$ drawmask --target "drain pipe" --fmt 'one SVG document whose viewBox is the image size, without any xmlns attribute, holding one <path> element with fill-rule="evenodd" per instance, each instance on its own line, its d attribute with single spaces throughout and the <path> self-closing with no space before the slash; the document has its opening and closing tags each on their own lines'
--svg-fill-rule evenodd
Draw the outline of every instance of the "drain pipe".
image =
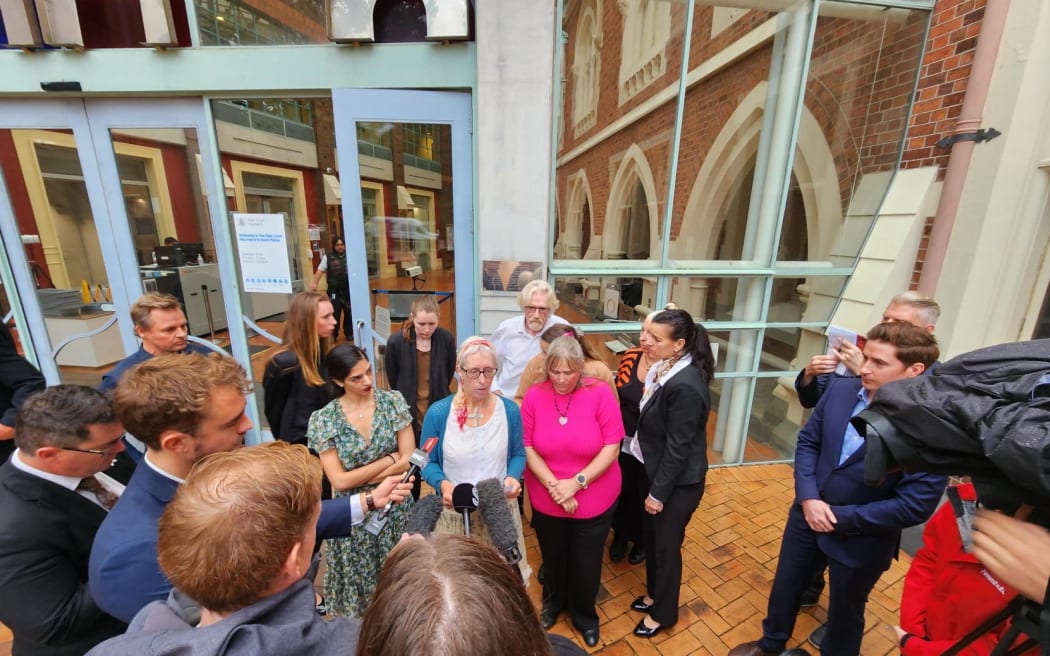
<svg viewBox="0 0 1050 656">
<path fill-rule="evenodd" d="M 959 140 L 952 145 L 936 213 L 919 282 L 919 291 L 934 297 L 942 270 L 947 249 L 958 211 L 976 140 Z M 987 0 L 967 87 L 960 115 L 952 135 L 973 134 L 979 130 L 998 51 L 1004 29 L 1010 0 Z"/>
</svg>

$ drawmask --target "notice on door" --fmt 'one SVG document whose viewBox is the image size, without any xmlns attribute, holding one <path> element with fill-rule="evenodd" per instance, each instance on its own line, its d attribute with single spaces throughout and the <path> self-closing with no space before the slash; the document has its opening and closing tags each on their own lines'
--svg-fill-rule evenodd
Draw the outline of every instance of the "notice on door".
<svg viewBox="0 0 1050 656">
<path fill-rule="evenodd" d="M 284 219 L 283 214 L 266 214 L 232 213 L 234 223 L 244 291 L 250 293 L 274 293 L 293 294 Z"/>
</svg>

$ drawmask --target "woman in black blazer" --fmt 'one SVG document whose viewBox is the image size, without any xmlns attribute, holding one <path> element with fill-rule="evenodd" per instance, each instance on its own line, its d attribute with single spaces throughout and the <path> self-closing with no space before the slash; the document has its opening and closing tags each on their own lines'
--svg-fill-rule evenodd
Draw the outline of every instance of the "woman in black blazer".
<svg viewBox="0 0 1050 656">
<path fill-rule="evenodd" d="M 646 320 L 640 338 L 641 348 L 654 363 L 647 375 L 636 436 L 627 443 L 628 451 L 643 463 L 640 486 L 644 499 L 643 531 L 646 555 L 647 590 L 631 604 L 632 610 L 648 613 L 636 626 L 633 634 L 648 638 L 677 622 L 682 568 L 681 548 L 687 526 L 703 495 L 708 466 L 706 428 L 710 406 L 709 384 L 713 376 L 714 361 L 707 331 L 684 310 L 672 308 L 660 311 Z"/>
</svg>

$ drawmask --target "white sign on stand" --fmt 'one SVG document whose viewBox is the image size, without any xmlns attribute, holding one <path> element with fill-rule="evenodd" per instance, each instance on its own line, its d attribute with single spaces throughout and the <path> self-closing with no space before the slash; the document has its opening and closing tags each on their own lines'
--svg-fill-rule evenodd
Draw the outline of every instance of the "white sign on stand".
<svg viewBox="0 0 1050 656">
<path fill-rule="evenodd" d="M 234 224 L 244 291 L 250 293 L 274 293 L 289 294 L 293 293 L 284 218 L 282 214 L 263 214 L 233 213 Z"/>
<path fill-rule="evenodd" d="M 375 308 L 375 315 L 373 325 L 373 331 L 384 340 L 389 339 L 391 328 L 391 320 L 389 308 L 384 307 L 377 305 Z"/>
</svg>

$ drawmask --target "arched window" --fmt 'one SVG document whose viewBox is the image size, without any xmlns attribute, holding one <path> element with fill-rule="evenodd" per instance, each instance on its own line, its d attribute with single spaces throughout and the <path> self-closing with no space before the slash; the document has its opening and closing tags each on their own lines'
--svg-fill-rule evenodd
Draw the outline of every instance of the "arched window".
<svg viewBox="0 0 1050 656">
<path fill-rule="evenodd" d="M 600 22 L 592 7 L 586 7 L 577 26 L 573 65 L 573 122 L 574 136 L 578 136 L 595 125 L 596 121 L 599 94 L 600 54 L 601 37 Z"/>
<path fill-rule="evenodd" d="M 633 191 L 624 210 L 624 219 L 622 225 L 622 250 L 628 259 L 647 259 L 650 255 L 650 220 L 648 202 L 644 188 L 640 180 L 636 179 Z"/>
</svg>

